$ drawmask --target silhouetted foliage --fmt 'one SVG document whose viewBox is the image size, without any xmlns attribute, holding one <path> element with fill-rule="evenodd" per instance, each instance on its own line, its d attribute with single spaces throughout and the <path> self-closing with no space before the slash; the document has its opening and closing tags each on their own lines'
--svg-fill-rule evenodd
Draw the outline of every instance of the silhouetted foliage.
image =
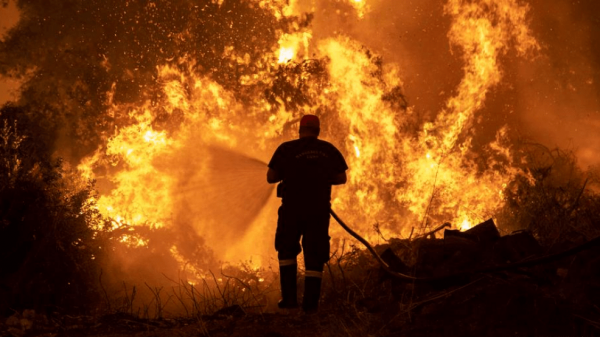
<svg viewBox="0 0 600 337">
<path fill-rule="evenodd" d="M 39 126 L 27 119 L 22 108 L 6 105 L 0 111 L 0 276 L 0 315 L 9 308 L 14 309 L 32 308 L 41 309 L 85 306 L 95 298 L 98 269 L 97 262 L 102 253 L 94 238 L 94 232 L 90 227 L 98 217 L 87 202 L 92 192 L 91 186 L 78 186 L 76 182 L 69 178 L 60 160 L 51 160 L 39 133 Z"/>
</svg>

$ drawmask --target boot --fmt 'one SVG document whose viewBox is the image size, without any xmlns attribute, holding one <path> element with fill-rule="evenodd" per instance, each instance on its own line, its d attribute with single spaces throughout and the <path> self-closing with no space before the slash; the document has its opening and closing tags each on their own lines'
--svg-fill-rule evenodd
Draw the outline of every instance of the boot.
<svg viewBox="0 0 600 337">
<path fill-rule="evenodd" d="M 282 299 L 278 302 L 278 307 L 282 309 L 298 308 L 297 295 L 297 264 L 292 265 L 280 266 L 280 279 Z"/>
<path fill-rule="evenodd" d="M 304 312 L 309 314 L 317 312 L 318 308 L 319 301 L 321 289 L 321 277 L 314 277 L 306 276 L 305 279 L 305 288 L 304 297 L 303 301 L 302 308 Z"/>
</svg>

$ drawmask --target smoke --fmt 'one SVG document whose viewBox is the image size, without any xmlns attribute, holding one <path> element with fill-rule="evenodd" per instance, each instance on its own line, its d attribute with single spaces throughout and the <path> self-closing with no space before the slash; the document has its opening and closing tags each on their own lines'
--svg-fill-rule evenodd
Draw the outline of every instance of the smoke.
<svg viewBox="0 0 600 337">
<path fill-rule="evenodd" d="M 508 125 L 514 134 L 548 146 L 575 149 L 582 167 L 600 164 L 600 69 L 600 23 L 597 14 L 600 10 L 600 4 L 592 1 L 551 1 L 532 0 L 519 2 L 530 6 L 529 20 L 532 33 L 542 48 L 532 60 L 523 60 L 510 53 L 502 59 L 503 79 L 501 85 L 488 95 L 485 108 L 478 113 L 477 123 L 473 127 L 478 142 L 485 143 L 492 139 L 496 131 L 504 125 Z M 452 96 L 463 74 L 460 52 L 450 47 L 447 36 L 451 22 L 450 17 L 444 14 L 444 1 L 406 1 L 376 0 L 367 2 L 369 10 L 363 19 L 358 18 L 349 2 L 338 1 L 300 2 L 299 7 L 306 10 L 314 3 L 315 13 L 313 28 L 315 38 L 345 34 L 383 55 L 385 61 L 400 65 L 403 86 L 408 100 L 417 112 L 430 119 L 440 112 L 448 98 Z"/>
<path fill-rule="evenodd" d="M 462 78 L 462 63 L 459 56 L 452 54 L 447 37 L 451 22 L 451 17 L 444 15 L 444 2 L 430 0 L 416 1 L 375 0 L 367 2 L 369 10 L 363 19 L 358 18 L 351 6 L 344 2 L 330 1 L 319 1 L 315 13 L 314 25 L 315 39 L 343 34 L 351 37 L 383 56 L 384 62 L 397 64 L 401 70 L 401 78 L 406 95 L 410 103 L 421 113 L 431 118 L 442 109 L 445 102 Z"/>
<path fill-rule="evenodd" d="M 600 164 L 600 22 L 597 14 L 600 10 L 600 4 L 592 1 L 570 2 L 558 2 L 532 1 L 532 26 L 544 48 L 539 58 L 533 64 L 517 64 L 514 69 L 516 73 L 515 90 L 517 95 L 515 108 L 520 128 L 530 138 L 548 146 L 574 149 L 578 155 L 579 163 L 584 167 Z"/>
</svg>

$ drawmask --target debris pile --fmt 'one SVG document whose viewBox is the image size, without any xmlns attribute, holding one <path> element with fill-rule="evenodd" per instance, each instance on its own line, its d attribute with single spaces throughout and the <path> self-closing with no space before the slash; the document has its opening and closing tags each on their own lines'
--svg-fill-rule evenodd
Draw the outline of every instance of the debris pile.
<svg viewBox="0 0 600 337">
<path fill-rule="evenodd" d="M 375 306 L 396 312 L 389 324 L 390 330 L 410 336 L 455 335 L 559 335 L 596 335 L 600 330 L 600 239 L 563 242 L 550 247 L 542 247 L 529 231 L 517 231 L 502 237 L 491 219 L 464 232 L 446 229 L 442 238 L 436 238 L 433 234 L 420 237 L 414 240 L 392 239 L 388 244 L 375 247 L 393 271 L 414 276 L 415 280 L 400 279 L 396 277 L 383 276 L 384 282 L 390 283 L 393 299 L 385 305 Z"/>
</svg>

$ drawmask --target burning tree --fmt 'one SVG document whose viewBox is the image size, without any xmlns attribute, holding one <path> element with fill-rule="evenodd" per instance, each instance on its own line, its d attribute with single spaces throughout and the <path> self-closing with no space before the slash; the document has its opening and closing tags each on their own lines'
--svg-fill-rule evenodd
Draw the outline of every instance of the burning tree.
<svg viewBox="0 0 600 337">
<path fill-rule="evenodd" d="M 64 219 L 72 229 L 47 233 L 70 233 L 55 241 L 77 252 L 69 268 L 83 264 L 87 276 L 100 274 L 98 261 L 112 266 L 114 281 L 134 280 L 138 273 L 151 280 L 157 268 L 196 284 L 220 261 L 252 260 L 253 269 L 268 265 L 272 238 L 264 233 L 271 232 L 275 212 L 269 212 L 271 191 L 264 181 L 264 161 L 280 141 L 293 137 L 301 114 L 313 113 L 323 118 L 323 137 L 339 145 L 350 165 L 348 185 L 337 190 L 331 205 L 370 238 L 407 236 L 447 221 L 462 230 L 493 216 L 504 227 L 516 221 L 519 228 L 530 224 L 523 196 L 537 193 L 545 176 L 543 167 L 529 167 L 532 157 L 515 143 L 510 129 L 502 125 L 480 135 L 474 127 L 488 100 L 503 79 L 502 63 L 509 57 L 528 58 L 541 50 L 528 24 L 530 7 L 515 0 L 450 0 L 443 6 L 450 46 L 462 65 L 456 88 L 444 98 L 440 111 L 424 112 L 406 96 L 402 69 L 348 34 L 324 33 L 313 26 L 317 11 L 292 1 L 208 0 L 163 0 L 147 2 L 70 0 L 53 2 L 17 1 L 23 17 L 0 44 L 0 73 L 24 79 L 20 100 L 4 109 L 4 199 L 29 185 L 38 198 L 21 191 L 25 205 L 46 197 L 40 212 L 50 212 L 49 219 Z M 319 10 L 341 11 L 353 20 L 362 20 L 371 8 L 363 1 L 349 0 L 321 4 Z M 8 234 L 27 210 L 13 213 L 13 202 L 1 213 Z M 570 217 L 581 204 L 594 200 L 578 198 L 559 205 Z M 539 235 L 545 230 L 534 220 L 532 225 Z M 66 158 L 67 165 L 54 164 L 57 156 Z M 372 222 L 378 221 L 378 234 L 369 230 Z M 25 125 L 24 134 L 18 133 L 18 125 Z M 334 243 L 344 235 L 337 230 Z M 585 188 L 579 179 L 573 186 Z M 136 266 L 135 273 L 123 266 Z"/>
</svg>

